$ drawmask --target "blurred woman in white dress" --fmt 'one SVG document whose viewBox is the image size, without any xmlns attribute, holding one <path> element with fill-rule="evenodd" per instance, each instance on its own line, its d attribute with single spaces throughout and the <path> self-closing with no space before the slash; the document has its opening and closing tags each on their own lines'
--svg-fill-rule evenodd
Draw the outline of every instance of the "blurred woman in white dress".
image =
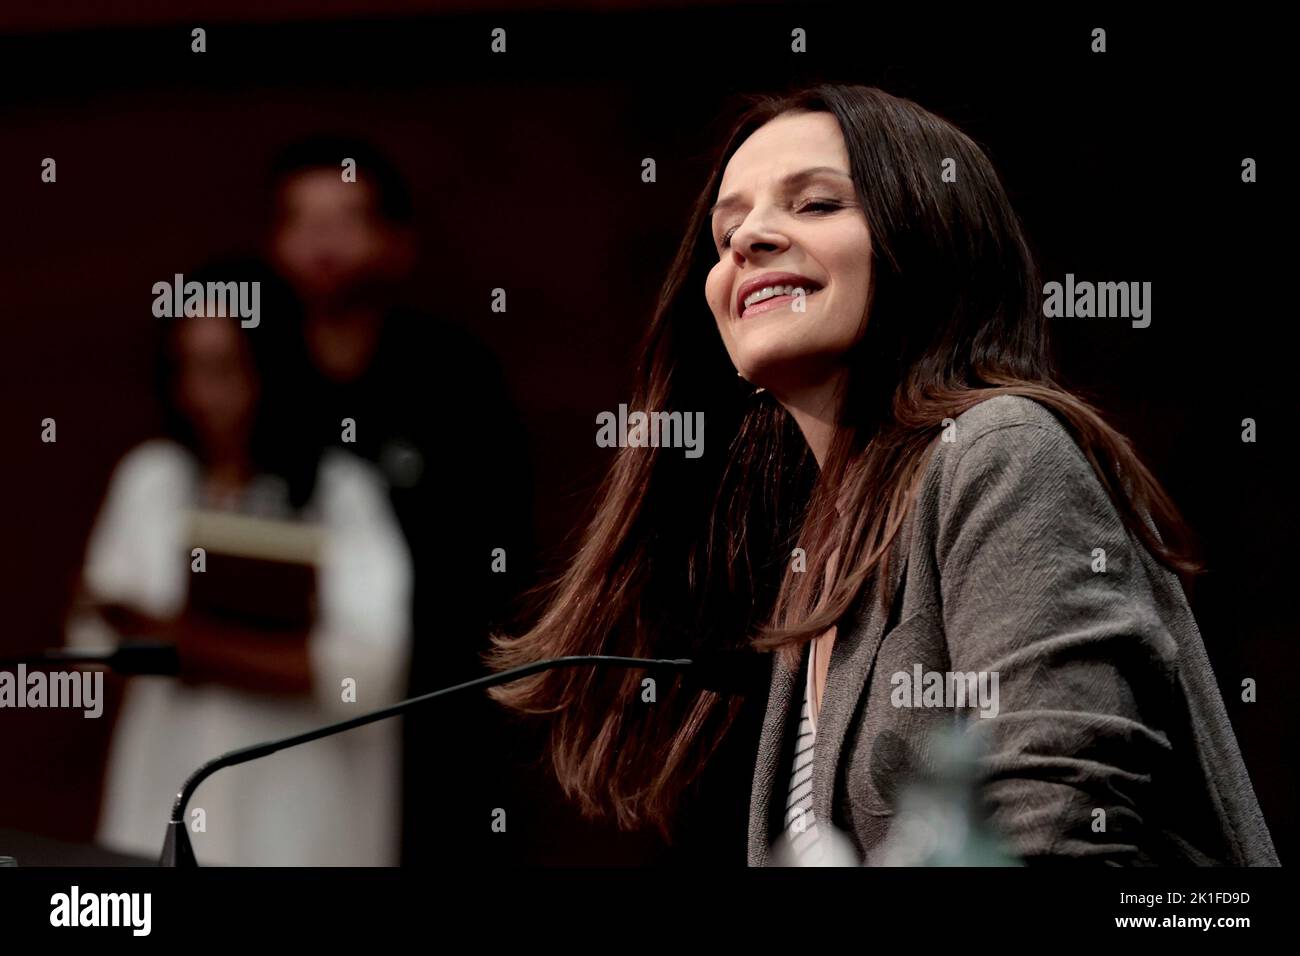
<svg viewBox="0 0 1300 956">
<path fill-rule="evenodd" d="M 412 574 L 408 552 L 378 471 L 340 447 L 321 448 L 292 338 L 297 327 L 291 298 L 258 265 L 236 263 L 210 271 L 209 278 L 263 282 L 259 325 L 244 329 L 235 317 L 164 318 L 160 387 L 168 410 L 169 437 L 147 441 L 128 453 L 116 468 L 90 537 L 82 581 L 83 603 L 99 613 L 74 612 L 69 621 L 69 643 L 84 647 L 112 645 L 123 639 L 150 637 L 176 641 L 182 663 L 179 677 L 131 677 L 111 743 L 96 842 L 115 850 L 157 857 L 175 792 L 198 765 L 227 751 L 350 717 L 401 698 L 409 659 Z M 189 836 L 202 865 L 396 865 L 400 846 L 400 720 L 387 720 L 221 771 L 202 783 L 190 803 Z M 312 545 L 315 585 L 309 615 L 297 626 L 265 627 L 255 621 L 194 611 L 194 532 L 201 516 L 211 531 L 214 516 L 263 559 L 301 560 L 304 541 Z M 274 581 L 236 579 L 232 593 L 284 590 Z"/>
</svg>

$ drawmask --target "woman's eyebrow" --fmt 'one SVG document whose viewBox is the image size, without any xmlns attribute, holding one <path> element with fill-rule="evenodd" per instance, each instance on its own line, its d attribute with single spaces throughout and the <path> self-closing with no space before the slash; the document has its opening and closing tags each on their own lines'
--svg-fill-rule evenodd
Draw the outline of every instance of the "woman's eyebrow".
<svg viewBox="0 0 1300 956">
<path fill-rule="evenodd" d="M 799 184 L 818 175 L 831 174 L 851 181 L 852 177 L 842 169 L 826 166 L 816 166 L 794 172 L 783 177 L 782 184 L 787 187 Z M 708 211 L 707 215 L 711 217 L 719 210 L 733 206 L 741 202 L 740 197 L 733 193 L 719 199 Z"/>
</svg>

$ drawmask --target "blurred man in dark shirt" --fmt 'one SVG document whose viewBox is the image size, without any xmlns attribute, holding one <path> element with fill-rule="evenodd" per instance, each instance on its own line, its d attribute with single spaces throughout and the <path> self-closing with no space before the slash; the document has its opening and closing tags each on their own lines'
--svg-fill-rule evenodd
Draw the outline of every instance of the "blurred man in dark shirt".
<svg viewBox="0 0 1300 956">
<path fill-rule="evenodd" d="M 451 323 L 401 307 L 399 296 L 415 265 L 416 244 L 410 195 L 397 169 L 365 143 L 343 138 L 319 138 L 289 147 L 273 168 L 273 218 L 268 236 L 270 257 L 304 302 L 304 338 L 318 376 L 312 387 L 313 423 L 324 442 L 348 449 L 378 465 L 388 480 L 395 509 L 413 554 L 416 587 L 411 693 L 421 693 L 485 674 L 477 655 L 486 648 L 488 627 L 506 622 L 515 596 L 532 581 L 531 455 L 496 358 L 468 332 Z M 491 831 L 492 811 L 514 801 L 517 776 L 507 762 L 509 728 L 485 695 L 471 693 L 405 718 L 404 863 L 451 862 L 464 857 L 499 862 L 518 858 L 520 842 Z"/>
</svg>

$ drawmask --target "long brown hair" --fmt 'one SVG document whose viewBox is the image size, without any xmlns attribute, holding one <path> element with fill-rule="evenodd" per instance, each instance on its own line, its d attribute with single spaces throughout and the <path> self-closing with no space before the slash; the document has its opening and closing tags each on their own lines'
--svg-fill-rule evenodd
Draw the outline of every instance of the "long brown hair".
<svg viewBox="0 0 1300 956">
<path fill-rule="evenodd" d="M 875 577 L 888 582 L 888 560 L 942 422 L 995 395 L 1019 394 L 1043 404 L 1070 430 L 1129 528 L 1168 568 L 1189 573 L 1198 567 L 1176 544 L 1166 544 L 1141 517 L 1144 511 L 1174 543 L 1186 537 L 1173 505 L 1131 447 L 1089 404 L 1060 386 L 1050 357 L 1038 272 L 1018 218 L 989 159 L 969 136 L 916 104 L 866 86 L 820 85 L 785 96 L 754 98 L 721 149 L 693 210 L 643 344 L 631 409 L 705 414 L 711 452 L 691 460 L 679 448 L 620 448 L 595 500 L 594 513 L 565 572 L 542 590 L 538 622 L 519 638 L 495 637 L 488 663 L 499 670 L 554 656 L 603 653 L 643 656 L 686 656 L 703 649 L 769 648 L 789 666 L 803 645 L 840 620 Z M 707 216 L 727 161 L 752 132 L 781 113 L 825 111 L 837 118 L 873 246 L 869 322 L 846 359 L 849 371 L 834 439 L 820 472 L 791 417 L 779 404 L 738 380 L 703 298 L 704 279 L 717 258 Z M 611 815 L 623 828 L 654 824 L 668 837 L 678 800 L 702 769 L 741 708 L 740 700 L 680 685 L 659 688 L 655 703 L 642 703 L 640 672 L 584 669 L 543 672 L 492 690 L 495 699 L 518 712 L 549 715 L 550 756 L 563 790 L 589 815 Z M 795 545 L 807 552 L 806 573 L 787 573 Z M 940 182 L 941 163 L 956 159 L 957 183 Z"/>
</svg>

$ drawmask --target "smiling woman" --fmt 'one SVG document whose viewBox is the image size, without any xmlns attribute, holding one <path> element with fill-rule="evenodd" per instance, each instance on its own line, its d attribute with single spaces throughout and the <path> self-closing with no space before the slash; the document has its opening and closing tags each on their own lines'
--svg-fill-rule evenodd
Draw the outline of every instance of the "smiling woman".
<svg viewBox="0 0 1300 956">
<path fill-rule="evenodd" d="M 785 406 L 817 413 L 839 380 L 832 366 L 862 333 L 871 278 L 871 236 L 849 172 L 849 156 L 834 117 L 827 113 L 794 113 L 776 118 L 750 136 L 727 164 L 720 188 L 724 197 L 712 208 L 712 230 L 720 257 L 708 275 L 704 291 L 727 351 L 742 377 L 769 390 Z M 803 294 L 778 295 L 755 299 L 771 288 L 803 290 Z M 763 251 L 763 261 L 735 253 L 738 247 Z M 780 263 L 782 269 L 767 269 L 767 263 Z"/>
<path fill-rule="evenodd" d="M 712 231 L 720 254 L 705 283 L 705 293 L 730 359 L 743 378 L 768 390 L 796 419 L 820 461 L 829 437 L 835 390 L 841 386 L 845 370 L 839 360 L 863 334 L 871 276 L 871 240 L 866 216 L 856 196 L 845 143 L 833 114 L 820 112 L 794 112 L 770 120 L 745 141 L 728 162 L 720 186 L 722 197 L 712 209 Z M 794 287 L 794 293 L 763 298 L 765 289 Z"/>
<path fill-rule="evenodd" d="M 749 808 L 748 862 L 763 865 L 787 829 L 800 856 L 814 858 L 819 822 L 847 832 L 861 860 L 875 861 L 908 776 L 934 764 L 933 732 L 963 716 L 984 750 L 980 796 L 1009 851 L 1026 861 L 1276 863 L 1276 857 L 1177 574 L 1195 572 L 1175 507 L 1123 436 L 1055 379 L 1035 266 L 1018 218 L 989 159 L 965 133 L 913 103 L 870 88 L 829 85 L 758 101 L 734 126 L 698 199 L 648 332 L 633 407 L 704 412 L 713 452 L 691 462 L 649 446 L 619 449 L 582 542 L 531 632 L 498 640 L 492 663 L 503 668 L 570 653 L 670 657 L 749 648 L 774 652 Z M 742 702 L 685 685 L 665 688 L 647 705 L 638 673 L 547 671 L 492 691 L 508 707 L 550 717 L 551 758 L 563 788 L 585 811 L 671 832 L 679 806 L 740 711 Z M 973 713 L 939 694 L 911 708 L 890 701 L 894 673 L 953 675 L 996 690 L 998 701 Z"/>
</svg>

